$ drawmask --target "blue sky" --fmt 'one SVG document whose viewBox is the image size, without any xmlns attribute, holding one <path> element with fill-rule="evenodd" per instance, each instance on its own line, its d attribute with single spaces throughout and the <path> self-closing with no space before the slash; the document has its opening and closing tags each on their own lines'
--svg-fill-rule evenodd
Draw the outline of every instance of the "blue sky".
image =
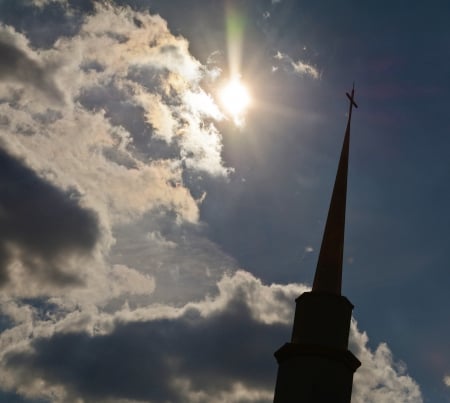
<svg viewBox="0 0 450 403">
<path fill-rule="evenodd" d="M 322 2 L 285 0 L 231 1 L 138 0 L 101 2 L 66 0 L 0 1 L 0 284 L 0 401 L 11 402 L 271 402 L 277 367 L 272 353 L 289 339 L 295 298 L 311 285 L 346 123 L 347 101 L 345 95 L 354 80 L 359 108 L 353 114 L 349 172 L 343 292 L 355 306 L 349 346 L 363 364 L 355 375 L 353 402 L 450 402 L 450 354 L 448 238 L 450 193 L 448 186 L 450 55 L 449 5 L 445 2 Z M 236 120 L 221 101 L 220 90 L 234 72 L 250 92 L 251 104 Z"/>
</svg>

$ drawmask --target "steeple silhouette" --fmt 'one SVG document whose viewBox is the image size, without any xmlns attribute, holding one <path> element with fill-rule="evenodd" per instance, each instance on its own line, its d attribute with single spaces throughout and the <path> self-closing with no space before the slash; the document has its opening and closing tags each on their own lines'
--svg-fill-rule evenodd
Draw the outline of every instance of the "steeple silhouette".
<svg viewBox="0 0 450 403">
<path fill-rule="evenodd" d="M 351 94 L 345 93 L 350 101 L 347 125 L 337 173 L 332 196 L 317 266 L 312 291 L 329 293 L 337 295 L 341 294 L 343 252 L 344 244 L 345 213 L 346 207 L 347 178 L 348 168 L 350 129 L 352 110 L 353 106 L 358 107 L 354 100 L 354 85 Z"/>
<path fill-rule="evenodd" d="M 353 375 L 361 363 L 348 349 L 349 330 L 353 306 L 349 300 L 341 294 L 346 198 L 351 116 L 353 107 L 357 107 L 354 98 L 354 85 L 350 94 L 346 93 L 350 101 L 347 125 L 322 243 L 315 275 L 312 291 L 303 293 L 296 300 L 296 308 L 291 342 L 287 343 L 274 353 L 279 365 L 275 392 L 274 403 L 350 403 Z"/>
</svg>

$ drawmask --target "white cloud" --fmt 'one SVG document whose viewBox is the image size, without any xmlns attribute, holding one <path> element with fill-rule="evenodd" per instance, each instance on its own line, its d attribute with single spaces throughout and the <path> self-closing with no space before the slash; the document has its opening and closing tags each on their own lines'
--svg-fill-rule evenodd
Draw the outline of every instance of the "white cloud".
<svg viewBox="0 0 450 403">
<path fill-rule="evenodd" d="M 300 76 L 308 76 L 314 79 L 320 79 L 320 74 L 316 67 L 304 61 L 300 60 L 295 61 L 288 55 L 279 51 L 275 54 L 274 59 L 278 61 L 284 68 L 287 71 Z M 278 70 L 277 69 L 273 70 L 278 66 L 274 66 L 272 69 L 273 72 Z"/>
<path fill-rule="evenodd" d="M 450 387 L 450 375 L 446 375 L 445 377 L 444 375 L 443 381 L 446 386 Z"/>
<path fill-rule="evenodd" d="M 354 378 L 354 385 L 352 398 L 352 402 L 359 403 L 388 403 L 392 402 L 413 403 L 422 403 L 423 401 L 419 385 L 406 373 L 406 367 L 404 363 L 394 361 L 392 353 L 386 343 L 381 343 L 373 352 L 368 346 L 368 337 L 366 333 L 358 330 L 356 321 L 353 320 L 351 326 L 350 340 L 349 344 L 351 349 L 362 363 L 361 367 L 356 371 Z"/>
<path fill-rule="evenodd" d="M 296 62 L 292 62 L 292 66 L 295 72 L 296 73 L 302 75 L 308 75 L 315 79 L 319 79 L 319 74 L 316 68 L 311 65 L 310 65 L 299 60 Z"/>
<path fill-rule="evenodd" d="M 175 382 L 175 386 L 181 390 L 184 397 L 185 395 L 186 402 L 195 403 L 212 403 L 235 402 L 245 403 L 258 402 L 271 402 L 273 399 L 273 391 L 269 389 L 253 388 L 239 382 L 233 383 L 228 390 L 216 391 L 209 393 L 205 391 L 192 390 L 191 382 L 187 379 L 177 379 Z"/>
<path fill-rule="evenodd" d="M 124 223 L 134 221 L 148 212 L 173 211 L 179 222 L 199 223 L 198 202 L 183 184 L 184 167 L 220 176 L 228 175 L 229 169 L 223 166 L 221 136 L 212 121 L 222 119 L 221 113 L 210 96 L 200 86 L 200 79 L 209 73 L 189 52 L 187 40 L 171 35 L 162 17 L 97 3 L 95 13 L 86 17 L 76 36 L 60 38 L 51 49 L 30 49 L 27 38 L 10 27 L 0 27 L 0 41 L 3 37 L 15 58 L 32 61 L 23 64 L 27 70 L 22 73 L 10 68 L 7 57 L 2 59 L 0 71 L 0 139 L 7 152 L 20 158 L 43 179 L 64 190 L 75 189 L 81 195 L 80 206 L 93 210 L 98 216 L 101 235 L 94 254 L 97 261 L 72 261 L 84 267 L 79 273 L 90 285 L 102 283 L 92 276 L 92 267 L 104 267 L 99 272 L 108 276 L 108 270 L 102 261 L 115 241 L 114 228 Z M 23 281 L 23 271 L 18 265 L 11 273 L 11 293 L 27 295 L 47 295 L 49 288 L 32 286 Z M 146 144 L 159 138 L 172 148 L 171 155 L 142 157 L 154 149 Z M 133 129 L 135 122 L 121 108 L 125 107 L 141 113 L 139 126 L 146 130 L 147 140 L 136 140 L 141 134 Z M 108 103 L 117 93 L 121 98 L 113 111 Z M 2 75 L 15 80 L 1 80 Z M 94 97 L 95 91 L 100 91 L 101 96 Z M 63 101 L 55 104 L 57 96 Z"/>
</svg>

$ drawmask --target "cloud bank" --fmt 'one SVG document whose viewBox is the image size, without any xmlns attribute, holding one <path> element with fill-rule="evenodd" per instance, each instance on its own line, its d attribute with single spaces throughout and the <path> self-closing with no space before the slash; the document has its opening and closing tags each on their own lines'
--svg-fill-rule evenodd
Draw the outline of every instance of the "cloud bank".
<svg viewBox="0 0 450 403">
<path fill-rule="evenodd" d="M 300 285 L 264 285 L 248 272 L 238 271 L 234 275 L 222 277 L 215 295 L 196 303 L 189 303 L 179 308 L 167 306 L 155 306 L 134 310 L 125 308 L 110 315 L 91 316 L 89 325 L 82 331 L 54 330 L 56 323 L 42 322 L 37 327 L 53 329 L 48 337 L 37 337 L 28 344 L 11 349 L 3 357 L 4 378 L 9 379 L 11 388 L 16 387 L 24 393 L 59 401 L 120 401 L 124 400 L 158 402 L 217 402 L 221 401 L 268 402 L 272 400 L 276 369 L 275 359 L 270 364 L 268 359 L 275 349 L 286 341 L 289 334 L 292 317 L 293 299 L 307 288 Z M 372 352 L 368 347 L 367 335 L 359 331 L 353 321 L 351 332 L 351 347 L 364 363 L 355 377 L 353 402 L 422 402 L 417 384 L 393 361 L 391 353 L 385 343 Z"/>
</svg>

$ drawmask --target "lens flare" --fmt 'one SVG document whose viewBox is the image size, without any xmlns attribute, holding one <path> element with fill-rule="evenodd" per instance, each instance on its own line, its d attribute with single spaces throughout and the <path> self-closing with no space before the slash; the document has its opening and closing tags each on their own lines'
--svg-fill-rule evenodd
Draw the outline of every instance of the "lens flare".
<svg viewBox="0 0 450 403">
<path fill-rule="evenodd" d="M 239 78 L 233 78 L 224 86 L 220 92 L 220 99 L 223 106 L 232 118 L 236 125 L 242 126 L 244 122 L 244 117 L 245 113 L 249 106 L 251 102 L 251 98 L 249 93 L 246 87 L 241 82 Z"/>
<path fill-rule="evenodd" d="M 235 9 L 232 4 L 228 3 L 226 9 L 226 23 L 228 55 L 228 59 L 229 69 L 231 76 L 237 76 L 241 69 L 241 63 L 243 40 L 245 25 L 245 17 Z"/>
</svg>

